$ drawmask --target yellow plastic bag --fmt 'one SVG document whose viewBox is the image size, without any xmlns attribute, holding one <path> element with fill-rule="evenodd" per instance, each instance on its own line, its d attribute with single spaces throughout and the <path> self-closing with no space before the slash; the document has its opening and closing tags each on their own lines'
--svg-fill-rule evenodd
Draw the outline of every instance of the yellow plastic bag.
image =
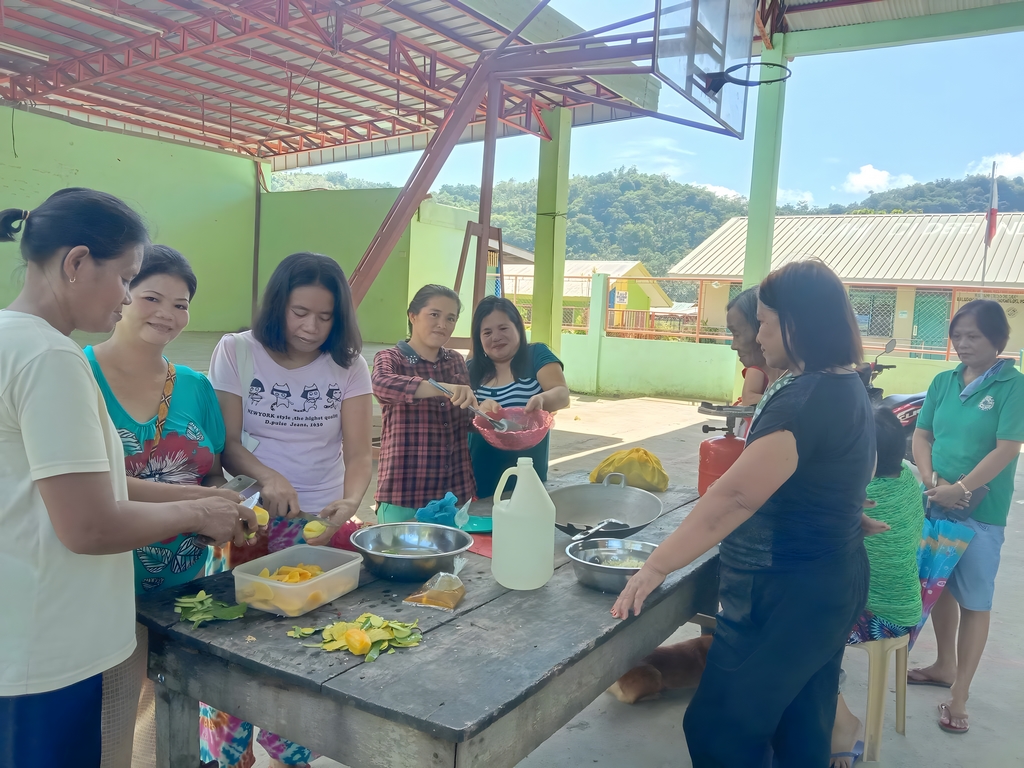
<svg viewBox="0 0 1024 768">
<path fill-rule="evenodd" d="M 625 475 L 628 485 L 652 492 L 664 492 L 668 489 L 669 478 L 660 461 L 655 455 L 641 447 L 616 452 L 604 459 L 593 471 L 590 476 L 590 483 L 601 483 L 608 474 L 619 473 Z"/>
</svg>

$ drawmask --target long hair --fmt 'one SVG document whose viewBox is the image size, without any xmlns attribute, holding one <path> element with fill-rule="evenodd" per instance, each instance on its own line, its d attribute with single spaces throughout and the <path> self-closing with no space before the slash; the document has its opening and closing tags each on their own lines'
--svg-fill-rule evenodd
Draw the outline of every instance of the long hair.
<svg viewBox="0 0 1024 768">
<path fill-rule="evenodd" d="M 505 314 L 518 331 L 520 340 L 519 347 L 511 361 L 511 370 L 514 378 L 524 378 L 529 374 L 530 354 L 525 327 L 521 314 L 513 302 L 506 298 L 494 296 L 486 296 L 480 303 L 474 313 L 471 325 L 472 349 L 472 356 L 468 363 L 470 385 L 474 390 L 484 382 L 490 380 L 496 373 L 495 365 L 484 353 L 481 336 L 481 327 L 484 320 L 496 310 Z"/>
<path fill-rule="evenodd" d="M 806 372 L 826 370 L 830 368 L 850 366 L 862 362 L 863 348 L 858 325 L 846 289 L 836 274 L 819 259 L 791 263 L 770 273 L 758 287 L 758 299 L 766 306 L 778 313 L 786 355 L 792 363 L 800 362 Z"/>
<path fill-rule="evenodd" d="M 329 353 L 338 365 L 347 369 L 362 350 L 362 340 L 350 287 L 340 266 L 332 259 L 324 255 L 308 252 L 299 252 L 286 257 L 276 268 L 267 284 L 259 312 L 253 327 L 253 336 L 268 349 L 283 353 L 287 351 L 286 327 L 285 317 L 290 295 L 294 289 L 311 285 L 319 285 L 331 292 L 334 299 L 333 321 L 330 333 L 319 349 Z"/>
</svg>

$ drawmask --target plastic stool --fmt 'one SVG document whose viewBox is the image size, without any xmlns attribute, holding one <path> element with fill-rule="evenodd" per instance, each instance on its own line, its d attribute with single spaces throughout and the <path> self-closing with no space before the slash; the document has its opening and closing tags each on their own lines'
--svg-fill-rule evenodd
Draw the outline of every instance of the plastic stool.
<svg viewBox="0 0 1024 768">
<path fill-rule="evenodd" d="M 896 651 L 896 731 L 905 736 L 907 678 L 908 658 L 910 634 L 900 637 L 855 644 L 851 647 L 864 650 L 868 655 L 868 692 L 863 761 L 867 763 L 877 762 L 880 758 L 881 739 L 884 722 L 885 703 L 887 696 L 889 657 L 892 652 Z"/>
</svg>

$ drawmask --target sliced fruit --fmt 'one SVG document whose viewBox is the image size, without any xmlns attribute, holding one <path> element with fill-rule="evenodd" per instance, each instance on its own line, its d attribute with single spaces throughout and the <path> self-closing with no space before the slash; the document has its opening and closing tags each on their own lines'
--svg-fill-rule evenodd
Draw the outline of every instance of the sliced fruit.
<svg viewBox="0 0 1024 768">
<path fill-rule="evenodd" d="M 322 522 L 315 520 L 307 522 L 303 529 L 303 536 L 307 541 L 313 539 L 317 538 L 326 532 L 327 528 Z"/>
<path fill-rule="evenodd" d="M 259 526 L 265 526 L 269 524 L 269 512 L 260 506 L 254 506 L 253 510 L 255 514 L 257 522 Z"/>
<path fill-rule="evenodd" d="M 362 656 L 366 654 L 371 650 L 372 642 L 366 632 L 360 629 L 351 629 L 345 632 L 343 638 L 349 649 L 353 654 Z"/>
</svg>

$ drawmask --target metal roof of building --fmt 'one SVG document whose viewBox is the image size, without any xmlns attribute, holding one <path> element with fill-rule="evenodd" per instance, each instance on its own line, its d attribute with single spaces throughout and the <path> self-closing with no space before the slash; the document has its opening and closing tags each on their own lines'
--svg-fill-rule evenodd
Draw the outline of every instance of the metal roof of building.
<svg viewBox="0 0 1024 768">
<path fill-rule="evenodd" d="M 490 16 L 509 16 L 513 25 L 535 5 L 531 0 L 149 0 L 1 0 L 0 14 L 0 104 L 16 105 L 118 131 L 158 137 L 271 159 L 276 170 L 424 148 L 481 51 L 500 44 L 510 28 Z M 505 135 L 546 134 L 543 111 L 552 106 L 571 106 L 574 126 L 630 117 L 632 113 L 544 91 L 545 84 L 645 107 L 657 104 L 659 81 L 647 75 L 607 77 L 553 77 L 535 81 L 534 87 L 506 85 L 501 129 Z M 515 42 L 545 42 L 583 30 L 548 7 Z M 482 139 L 485 105 L 461 140 Z"/>
<path fill-rule="evenodd" d="M 780 216 L 775 219 L 772 269 L 806 258 L 821 258 L 847 283 L 981 287 L 986 214 L 969 214 L 904 214 L 809 216 Z M 741 280 L 743 275 L 747 224 L 746 217 L 736 217 L 726 223 L 671 269 L 669 274 L 697 279 Z M 996 234 L 988 253 L 985 287 L 1024 288 L 1024 213 L 999 213 Z"/>
<path fill-rule="evenodd" d="M 828 27 L 845 27 L 854 24 L 865 24 L 875 21 L 890 21 L 957 11 L 963 11 L 1011 2 L 1016 0 L 812 0 L 808 2 L 788 3 L 786 7 L 786 23 L 790 32 L 797 32 L 810 29 L 824 29 Z"/>
</svg>

